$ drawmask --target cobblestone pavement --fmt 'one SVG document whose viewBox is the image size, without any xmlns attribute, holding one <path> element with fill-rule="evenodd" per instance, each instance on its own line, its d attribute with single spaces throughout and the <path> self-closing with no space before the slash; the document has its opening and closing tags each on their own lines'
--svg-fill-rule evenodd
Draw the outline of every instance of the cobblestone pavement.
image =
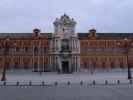
<svg viewBox="0 0 133 100">
<path fill-rule="evenodd" d="M 1 86 L 0 89 L 0 100 L 133 100 L 133 85 L 92 85 L 94 86 L 88 85 L 81 85 L 77 84 L 65 85 L 61 85 L 62 84 L 55 86 L 56 85 L 50 86 Z"/>
</svg>

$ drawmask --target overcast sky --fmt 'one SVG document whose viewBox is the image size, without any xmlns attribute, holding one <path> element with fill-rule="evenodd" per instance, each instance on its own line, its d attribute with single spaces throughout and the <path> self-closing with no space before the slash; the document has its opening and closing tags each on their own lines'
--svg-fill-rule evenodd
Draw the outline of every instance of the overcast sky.
<svg viewBox="0 0 133 100">
<path fill-rule="evenodd" d="M 57 16 L 58 17 L 59 17 L 65 13 L 76 20 L 77 23 L 76 32 L 88 32 L 89 29 L 94 27 L 96 28 L 98 32 L 133 32 L 133 0 L 0 0 L 0 32 L 19 32 L 17 33 L 24 32 L 32 32 L 32 29 L 38 27 L 36 28 L 40 28 L 43 32 L 53 32 L 53 22 Z"/>
</svg>

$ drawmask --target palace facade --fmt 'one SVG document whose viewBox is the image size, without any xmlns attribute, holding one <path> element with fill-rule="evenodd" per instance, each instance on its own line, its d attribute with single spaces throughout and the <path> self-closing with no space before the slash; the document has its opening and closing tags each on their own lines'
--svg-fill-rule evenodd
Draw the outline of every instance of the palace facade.
<svg viewBox="0 0 133 100">
<path fill-rule="evenodd" d="M 49 71 L 59 72 L 64 73 L 82 71 L 89 71 L 93 72 L 97 69 L 105 69 L 109 70 L 112 69 L 119 68 L 123 69 L 128 67 L 127 66 L 133 67 L 133 33 L 98 33 L 97 34 L 96 29 L 91 29 L 86 33 L 75 33 L 76 21 L 65 14 L 59 18 L 56 18 L 56 19 L 53 24 L 54 26 L 54 33 L 42 33 L 39 28 L 34 29 L 32 33 L 0 33 L 0 67 L 2 70 L 5 66 L 7 70 L 19 70 L 21 69 L 35 71 L 39 72 L 42 71 L 44 72 Z"/>
</svg>

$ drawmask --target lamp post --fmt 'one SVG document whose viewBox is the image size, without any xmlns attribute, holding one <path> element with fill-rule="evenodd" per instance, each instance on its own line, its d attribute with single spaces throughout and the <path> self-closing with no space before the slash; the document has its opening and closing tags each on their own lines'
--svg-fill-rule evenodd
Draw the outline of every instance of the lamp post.
<svg viewBox="0 0 133 100">
<path fill-rule="evenodd" d="M 5 59 L 9 50 L 9 44 L 8 46 L 9 40 L 9 38 L 6 38 L 4 45 L 3 44 L 4 50 L 4 55 Z M 1 81 L 6 81 L 6 70 L 7 66 L 5 62 L 6 62 L 6 58 L 4 62 L 4 67 L 3 68 Z"/>
<path fill-rule="evenodd" d="M 125 43 L 125 47 L 126 51 L 125 54 L 126 52 L 127 61 L 128 73 L 128 78 L 129 80 L 132 79 L 131 68 L 130 64 L 129 66 L 128 57 L 128 53 L 130 45 L 130 43 L 129 43 L 127 38 L 124 39 Z"/>
</svg>

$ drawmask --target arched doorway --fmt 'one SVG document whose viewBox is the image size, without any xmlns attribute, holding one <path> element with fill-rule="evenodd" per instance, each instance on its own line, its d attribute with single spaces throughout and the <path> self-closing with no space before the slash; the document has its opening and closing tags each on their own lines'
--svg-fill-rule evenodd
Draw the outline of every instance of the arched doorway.
<svg viewBox="0 0 133 100">
<path fill-rule="evenodd" d="M 65 73 L 69 73 L 69 61 L 62 61 L 62 72 Z"/>
<path fill-rule="evenodd" d="M 35 61 L 33 71 L 36 72 L 38 71 L 38 63 L 36 62 Z"/>
</svg>

